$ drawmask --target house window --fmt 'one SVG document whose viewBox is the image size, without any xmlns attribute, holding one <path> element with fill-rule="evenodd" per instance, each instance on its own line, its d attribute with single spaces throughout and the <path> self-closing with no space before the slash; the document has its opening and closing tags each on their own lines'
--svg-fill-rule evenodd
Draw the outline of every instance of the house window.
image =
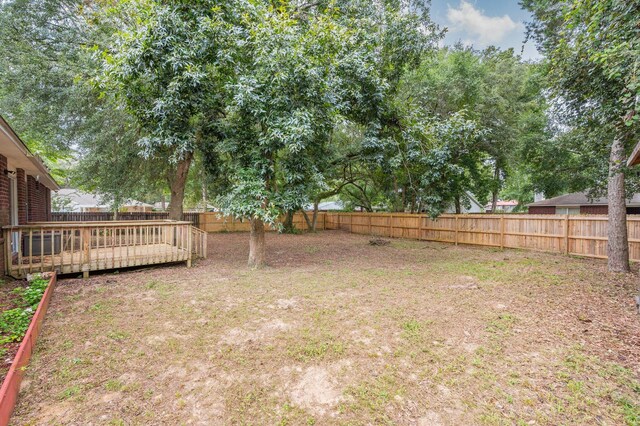
<svg viewBox="0 0 640 426">
<path fill-rule="evenodd" d="M 561 207 L 556 207 L 556 214 L 561 215 L 579 215 L 580 213 L 580 209 L 579 207 L 575 208 Z"/>
</svg>

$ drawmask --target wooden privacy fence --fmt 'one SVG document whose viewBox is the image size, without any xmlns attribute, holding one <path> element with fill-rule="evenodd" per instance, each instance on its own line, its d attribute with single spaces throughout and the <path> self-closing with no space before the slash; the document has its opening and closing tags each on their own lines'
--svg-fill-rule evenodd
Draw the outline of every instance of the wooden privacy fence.
<svg viewBox="0 0 640 426">
<path fill-rule="evenodd" d="M 559 215 L 491 215 L 487 214 L 459 215 L 442 215 L 434 220 L 424 215 L 396 213 L 326 213 L 324 225 L 326 229 L 340 229 L 355 233 L 396 238 L 406 238 L 460 244 L 467 244 L 506 248 L 517 248 L 560 253 L 597 258 L 607 258 L 607 234 L 608 220 L 607 216 Z M 630 260 L 640 261 L 640 216 L 628 216 L 627 221 L 628 227 Z"/>
<path fill-rule="evenodd" d="M 189 266 L 194 257 L 206 257 L 206 234 L 192 226 L 190 222 L 164 221 L 111 221 L 107 222 L 46 222 L 4 227 L 6 273 L 17 278 L 24 277 L 27 273 L 53 271 L 57 271 L 64 274 L 81 272 L 86 276 L 92 271 L 165 263 L 186 261 Z"/>
<path fill-rule="evenodd" d="M 219 213 L 211 212 L 206 213 L 200 213 L 199 223 L 198 227 L 202 230 L 208 233 L 227 232 L 250 232 L 250 224 L 248 220 L 241 220 L 228 217 L 222 217 Z M 302 213 L 295 213 L 293 219 L 293 223 L 296 229 L 301 230 L 307 230 L 308 226 Z M 319 212 L 317 220 L 316 230 L 324 230 L 325 212 Z M 307 212 L 310 221 L 312 220 L 313 212 Z M 267 226 L 266 230 L 273 230 L 271 227 Z"/>
<path fill-rule="evenodd" d="M 165 212 L 119 212 L 115 218 L 113 212 L 53 212 L 51 215 L 51 221 L 56 222 L 77 222 L 96 221 L 105 222 L 117 220 L 122 221 L 155 220 L 169 220 L 169 213 Z M 196 227 L 199 223 L 200 213 L 183 213 L 183 220 L 190 222 Z"/>
</svg>

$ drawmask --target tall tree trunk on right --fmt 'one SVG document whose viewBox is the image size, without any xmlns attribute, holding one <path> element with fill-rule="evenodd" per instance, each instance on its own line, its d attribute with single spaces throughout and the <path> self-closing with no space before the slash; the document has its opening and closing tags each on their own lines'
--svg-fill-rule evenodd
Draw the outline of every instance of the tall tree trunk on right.
<svg viewBox="0 0 640 426">
<path fill-rule="evenodd" d="M 250 221 L 251 228 L 250 237 L 250 247 L 248 265 L 251 268 L 260 268 L 266 265 L 266 259 L 265 261 L 266 254 L 265 231 L 263 220 L 256 218 L 251 218 Z"/>
<path fill-rule="evenodd" d="M 617 139 L 613 141 L 610 154 L 608 186 L 608 266 L 609 272 L 630 272 L 627 228 L 626 205 L 626 201 L 624 183 L 624 174 L 621 170 L 625 162 L 624 146 L 621 140 Z"/>
<path fill-rule="evenodd" d="M 188 153 L 180 160 L 179 160 L 173 173 L 168 177 L 171 193 L 171 198 L 169 206 L 169 219 L 174 220 L 182 220 L 183 214 L 183 204 L 186 184 L 189 170 L 193 157 L 193 153 Z"/>
</svg>

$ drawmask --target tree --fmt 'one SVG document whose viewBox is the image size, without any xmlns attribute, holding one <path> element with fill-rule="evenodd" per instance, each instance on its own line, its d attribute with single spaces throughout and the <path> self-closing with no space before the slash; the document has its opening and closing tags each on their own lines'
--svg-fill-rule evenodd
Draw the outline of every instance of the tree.
<svg viewBox="0 0 640 426">
<path fill-rule="evenodd" d="M 98 17 L 112 22 L 111 26 L 118 29 L 104 42 L 95 48 L 102 58 L 100 71 L 95 80 L 105 96 L 114 93 L 117 101 L 121 101 L 142 130 L 136 144 L 146 157 L 164 159 L 168 164 L 163 168 L 171 194 L 169 215 L 171 219 L 181 220 L 187 176 L 196 151 L 202 145 L 216 138 L 215 123 L 223 109 L 217 94 L 221 92 L 220 84 L 225 81 L 218 76 L 226 60 L 218 53 L 224 44 L 227 15 L 235 12 L 231 3 L 228 8 L 218 7 L 215 1 L 190 2 L 186 1 L 139 1 L 118 3 Z"/>
<path fill-rule="evenodd" d="M 420 66 L 405 76 L 399 96 L 402 104 L 410 103 L 423 109 L 426 115 L 446 120 L 454 113 L 464 110 L 467 119 L 475 121 L 477 126 L 483 130 L 483 139 L 474 150 L 485 153 L 477 158 L 484 162 L 466 188 L 454 197 L 457 201 L 469 190 L 483 203 L 490 193 L 493 210 L 500 192 L 518 160 L 514 154 L 526 138 L 529 142 L 547 137 L 546 127 L 548 119 L 546 115 L 547 107 L 542 88 L 538 81 L 539 66 L 524 62 L 510 49 L 502 51 L 493 47 L 480 51 L 458 45 L 441 49 L 434 55 L 423 60 Z M 534 122 L 543 126 L 532 126 Z M 491 168 L 491 176 L 486 175 Z M 461 203 L 455 202 L 457 208 Z"/>
<path fill-rule="evenodd" d="M 112 96 L 100 96 L 89 82 L 96 74 L 97 62 L 91 47 L 102 42 L 114 32 L 111 21 L 95 19 L 101 11 L 96 3 L 77 0 L 11 0 L 0 4 L 0 80 L 0 112 L 8 118 L 32 150 L 44 156 L 59 181 L 98 193 L 116 209 L 123 200 L 150 192 L 163 192 L 168 162 L 157 155 L 144 158 L 137 143 L 141 136 L 141 130 L 136 120 L 115 102 Z"/>
<path fill-rule="evenodd" d="M 381 54 L 391 57 L 400 52 L 395 44 L 383 45 L 392 35 L 412 36 L 419 31 L 396 27 L 398 22 L 384 21 L 401 13 L 401 2 L 376 2 L 347 1 L 308 4 L 304 6 L 284 3 L 277 9 L 266 3 L 258 2 L 248 11 L 236 32 L 239 36 L 234 49 L 233 76 L 227 84 L 227 106 L 222 124 L 224 139 L 218 150 L 229 166 L 230 187 L 218 200 L 223 211 L 234 216 L 251 218 L 249 266 L 260 267 L 265 263 L 264 223 L 274 224 L 281 213 L 298 209 L 307 203 L 310 190 L 324 186 L 323 160 L 327 155 L 333 129 L 344 117 L 354 118 L 374 115 L 386 93 L 387 84 L 378 65 Z"/>
<path fill-rule="evenodd" d="M 60 164 L 70 158 L 69 145 L 77 134 L 77 125 L 82 116 L 73 106 L 71 100 L 80 99 L 81 93 L 73 84 L 73 77 L 81 66 L 81 45 L 85 38 L 73 23 L 76 21 L 77 2 L 72 0 L 14 0 L 0 2 L 0 86 L 0 114 L 6 117 L 32 151 L 42 156 L 58 180 L 64 179 L 65 173 Z"/>
<path fill-rule="evenodd" d="M 576 0 L 561 3 L 542 0 L 524 0 L 523 5 L 533 12 L 535 19 L 529 26 L 530 33 L 536 40 L 540 50 L 547 56 L 549 64 L 549 80 L 554 94 L 557 98 L 565 125 L 574 128 L 582 127 L 607 136 L 603 139 L 585 138 L 584 151 L 603 152 L 599 145 L 604 144 L 608 153 L 608 171 L 609 231 L 608 264 L 610 272 L 627 272 L 629 268 L 625 207 L 624 168 L 625 152 L 637 141 L 639 132 L 640 88 L 638 81 L 638 59 L 640 55 L 640 41 L 637 30 L 637 11 L 640 7 L 640 1 L 606 0 L 602 1 Z M 595 160 L 602 164 L 602 158 Z"/>
</svg>

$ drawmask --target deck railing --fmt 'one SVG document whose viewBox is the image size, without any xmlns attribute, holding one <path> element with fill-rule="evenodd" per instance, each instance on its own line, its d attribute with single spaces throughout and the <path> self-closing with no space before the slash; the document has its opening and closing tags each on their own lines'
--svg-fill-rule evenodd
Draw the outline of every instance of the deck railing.
<svg viewBox="0 0 640 426">
<path fill-rule="evenodd" d="M 197 258 L 206 258 L 207 250 L 207 233 L 200 229 L 194 226 L 191 227 L 192 237 L 191 239 L 192 243 L 192 254 Z"/>
<path fill-rule="evenodd" d="M 110 221 L 108 222 L 46 222 L 4 227 L 6 274 L 16 277 L 22 277 L 29 273 L 52 271 L 57 271 L 62 274 L 82 272 L 86 277 L 90 271 L 105 270 L 136 266 L 185 261 L 190 266 L 193 257 L 206 257 L 206 237 L 195 231 L 190 222 L 162 221 Z"/>
</svg>

